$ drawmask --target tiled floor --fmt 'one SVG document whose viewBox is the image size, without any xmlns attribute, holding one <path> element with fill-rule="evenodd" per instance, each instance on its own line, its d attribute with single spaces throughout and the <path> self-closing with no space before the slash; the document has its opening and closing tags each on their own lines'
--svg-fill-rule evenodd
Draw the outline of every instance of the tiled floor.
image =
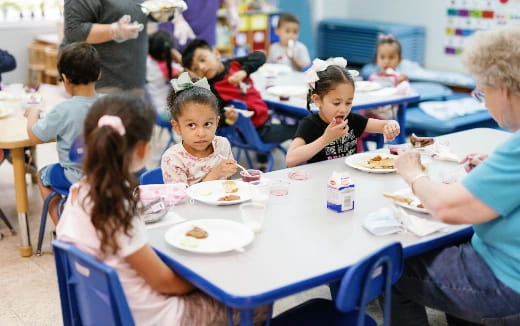
<svg viewBox="0 0 520 326">
<path fill-rule="evenodd" d="M 10 235 L 4 224 L 0 222 L 0 232 L 4 233 L 4 239 L 0 241 L 0 289 L 2 293 L 0 301 L 0 325 L 4 326 L 19 325 L 33 325 L 41 326 L 62 324 L 59 298 L 53 257 L 50 251 L 50 238 L 49 234 L 54 228 L 52 222 L 48 222 L 46 236 L 43 248 L 45 254 L 40 257 L 21 258 L 18 254 L 18 237 Z M 10 163 L 4 162 L 0 167 L 0 206 L 16 228 L 17 227 L 12 169 Z M 30 221 L 31 239 L 34 249 L 36 245 L 42 202 L 36 185 L 29 184 L 28 189 L 30 208 Z M 276 314 L 312 297 L 331 297 L 327 287 L 324 286 L 281 300 L 275 304 L 274 310 Z M 38 163 L 40 167 L 57 161 L 57 157 L 54 143 L 37 146 Z M 153 154 L 148 166 L 150 167 L 157 163 L 166 135 L 160 137 L 156 135 L 153 140 Z M 445 326 L 443 315 L 434 311 L 429 311 L 430 323 L 435 326 Z M 275 169 L 283 168 L 285 164 L 281 153 L 275 152 Z M 380 320 L 381 316 L 377 304 L 371 304 L 368 312 Z"/>
</svg>

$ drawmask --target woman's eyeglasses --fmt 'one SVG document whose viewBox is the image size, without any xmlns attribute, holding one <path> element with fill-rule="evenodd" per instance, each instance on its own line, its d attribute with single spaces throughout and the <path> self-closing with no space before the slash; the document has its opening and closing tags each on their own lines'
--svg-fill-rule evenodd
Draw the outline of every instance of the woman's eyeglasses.
<svg viewBox="0 0 520 326">
<path fill-rule="evenodd" d="M 483 92 L 476 89 L 474 89 L 471 93 L 472 97 L 476 99 L 479 102 L 483 103 L 485 100 L 485 94 Z"/>
</svg>

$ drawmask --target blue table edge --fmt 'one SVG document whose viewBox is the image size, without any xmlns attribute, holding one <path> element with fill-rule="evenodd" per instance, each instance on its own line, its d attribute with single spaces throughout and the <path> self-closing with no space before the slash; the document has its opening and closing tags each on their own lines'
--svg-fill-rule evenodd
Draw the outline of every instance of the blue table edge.
<svg viewBox="0 0 520 326">
<path fill-rule="evenodd" d="M 349 266 L 342 268 L 308 279 L 298 282 L 267 292 L 252 296 L 238 296 L 230 294 L 200 276 L 174 259 L 159 250 L 154 248 L 157 253 L 166 264 L 184 278 L 206 293 L 228 306 L 239 309 L 251 309 L 266 304 L 270 304 L 277 300 L 308 289 L 330 283 L 339 280 L 343 277 Z M 418 243 L 414 245 L 403 248 L 404 259 L 411 257 L 436 249 L 463 242 L 469 240 L 473 234 L 473 228 L 470 226 L 454 232 L 447 234 L 438 238 Z"/>
</svg>

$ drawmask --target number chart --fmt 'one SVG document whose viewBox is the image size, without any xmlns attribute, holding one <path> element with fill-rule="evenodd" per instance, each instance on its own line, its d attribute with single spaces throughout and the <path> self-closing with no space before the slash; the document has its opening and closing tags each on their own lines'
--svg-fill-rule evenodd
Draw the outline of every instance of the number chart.
<svg viewBox="0 0 520 326">
<path fill-rule="evenodd" d="M 462 53 L 464 46 L 465 39 L 476 31 L 509 24 L 520 24 L 520 0 L 446 0 L 446 27 L 445 31 L 446 37 L 444 52 L 449 55 L 458 55 Z"/>
</svg>

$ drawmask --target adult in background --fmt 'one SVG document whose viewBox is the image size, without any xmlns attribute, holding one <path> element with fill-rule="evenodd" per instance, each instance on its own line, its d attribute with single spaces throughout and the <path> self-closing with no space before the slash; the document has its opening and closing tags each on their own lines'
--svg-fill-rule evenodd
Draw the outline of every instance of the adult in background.
<svg viewBox="0 0 520 326">
<path fill-rule="evenodd" d="M 460 183 L 446 184 L 434 182 L 422 173 L 419 154 L 416 150 L 402 153 L 396 161 L 397 170 L 433 217 L 450 224 L 473 224 L 474 234 L 470 241 L 454 246 L 440 249 L 406 260 L 403 275 L 394 287 L 392 299 L 392 325 L 428 325 L 425 306 L 446 312 L 449 325 L 520 325 L 520 197 L 517 192 L 520 180 L 520 29 L 517 25 L 475 33 L 469 40 L 463 54 L 463 62 L 477 82 L 476 97 L 485 100 L 486 107 L 499 125 L 512 131 L 511 137 L 486 159 L 484 155 L 469 155 L 466 159 L 468 170 L 475 167 Z"/>
<path fill-rule="evenodd" d="M 144 95 L 146 60 L 148 52 L 148 39 L 144 27 L 147 21 L 147 17 L 139 5 L 143 0 L 132 1 L 128 0 L 64 0 L 64 37 L 62 46 L 77 41 L 84 41 L 94 45 L 101 58 L 101 78 L 96 84 L 97 93 L 114 93 L 120 91 L 128 91 L 137 95 Z"/>
<path fill-rule="evenodd" d="M 173 34 L 179 46 L 181 51 L 183 51 L 188 41 L 196 38 L 205 40 L 213 48 L 216 44 L 216 34 L 217 14 L 219 7 L 223 4 L 227 11 L 227 21 L 233 32 L 238 31 L 240 22 L 237 9 L 237 4 L 238 0 L 207 0 L 203 1 L 197 0 L 186 0 L 188 8 L 182 15 L 178 15 L 174 21 L 174 27 Z"/>
</svg>

